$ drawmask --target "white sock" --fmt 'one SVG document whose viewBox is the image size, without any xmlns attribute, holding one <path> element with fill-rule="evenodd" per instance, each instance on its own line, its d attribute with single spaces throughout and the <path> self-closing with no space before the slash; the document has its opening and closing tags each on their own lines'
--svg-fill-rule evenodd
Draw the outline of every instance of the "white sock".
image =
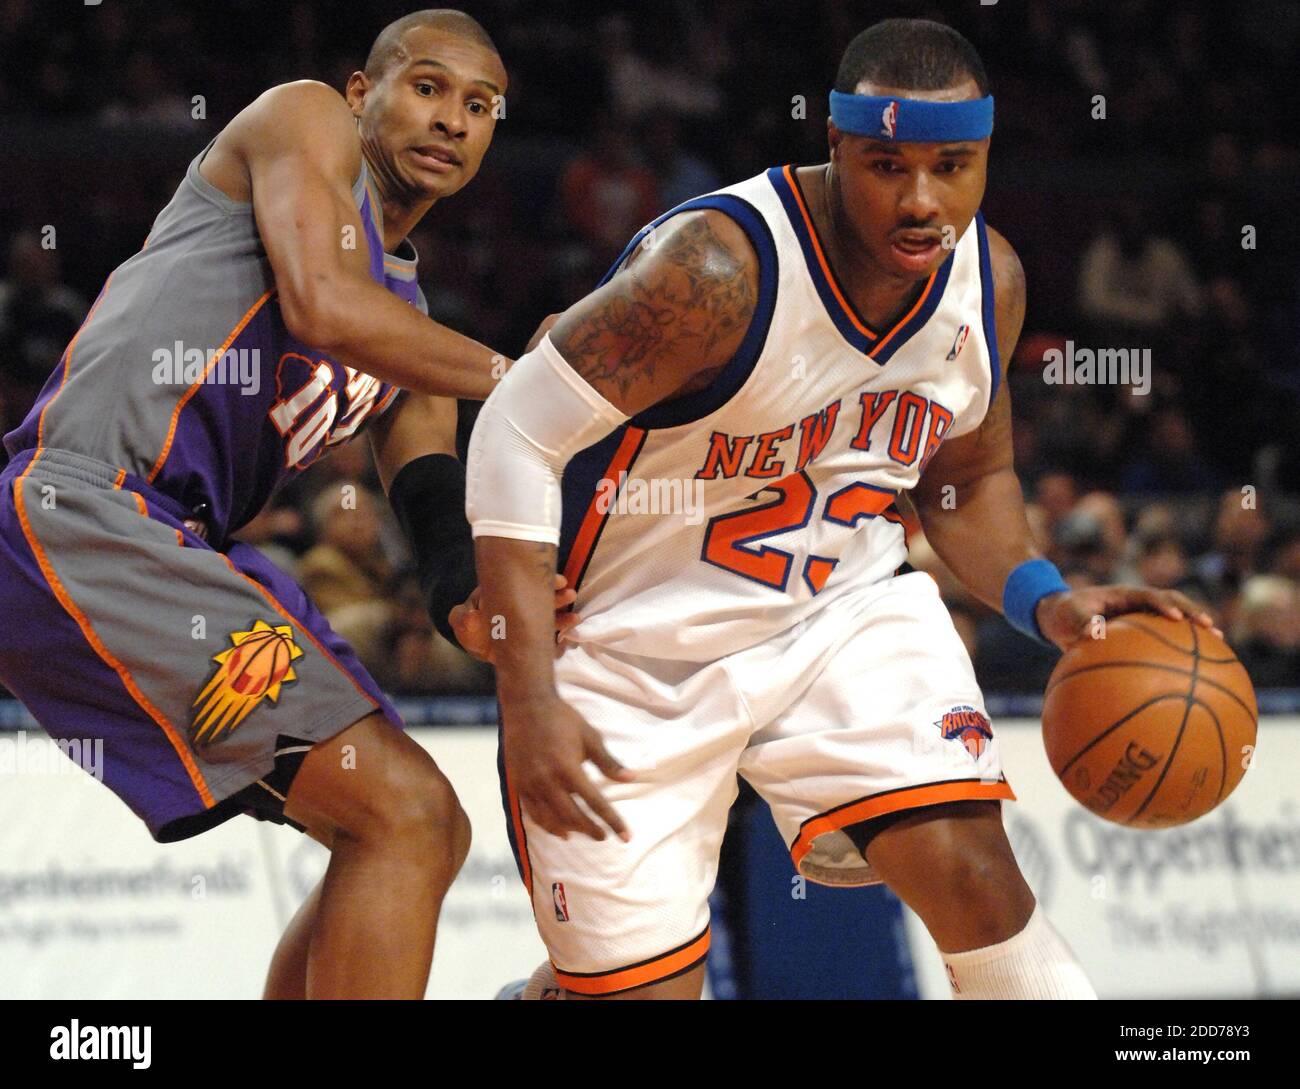
<svg viewBox="0 0 1300 1089">
<path fill-rule="evenodd" d="M 520 996 L 521 1000 L 554 1000 L 563 998 L 563 992 L 556 979 L 552 965 L 547 961 L 542 964 L 535 970 Z"/>
<path fill-rule="evenodd" d="M 1023 931 L 1000 943 L 966 952 L 942 953 L 955 999 L 1096 999 L 1096 994 L 1077 959 L 1039 906 L 1033 912 Z"/>
</svg>

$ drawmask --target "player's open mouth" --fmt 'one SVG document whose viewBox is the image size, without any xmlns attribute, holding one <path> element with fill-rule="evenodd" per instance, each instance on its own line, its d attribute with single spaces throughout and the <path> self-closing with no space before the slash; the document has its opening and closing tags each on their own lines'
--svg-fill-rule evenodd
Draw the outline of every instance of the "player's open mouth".
<svg viewBox="0 0 1300 1089">
<path fill-rule="evenodd" d="M 412 149 L 413 156 L 421 166 L 437 173 L 448 173 L 460 167 L 462 162 L 449 151 L 437 146 L 431 145 Z"/>
<path fill-rule="evenodd" d="M 922 271 L 930 265 L 940 251 L 940 236 L 937 232 L 925 231 L 898 231 L 891 238 L 891 248 L 898 263 L 911 271 Z"/>
</svg>

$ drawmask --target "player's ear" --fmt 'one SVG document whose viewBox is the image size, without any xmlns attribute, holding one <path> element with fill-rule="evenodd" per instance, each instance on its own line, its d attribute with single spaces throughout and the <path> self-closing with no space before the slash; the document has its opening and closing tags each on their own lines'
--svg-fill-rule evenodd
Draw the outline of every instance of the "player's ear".
<svg viewBox="0 0 1300 1089">
<path fill-rule="evenodd" d="M 837 127 L 832 120 L 828 117 L 827 124 L 828 143 L 832 159 L 837 158 L 838 150 L 843 140 L 844 135 Z"/>
<path fill-rule="evenodd" d="M 345 91 L 345 97 L 354 117 L 360 117 L 363 111 L 365 98 L 371 87 L 371 81 L 363 71 L 354 71 L 348 80 Z"/>
</svg>

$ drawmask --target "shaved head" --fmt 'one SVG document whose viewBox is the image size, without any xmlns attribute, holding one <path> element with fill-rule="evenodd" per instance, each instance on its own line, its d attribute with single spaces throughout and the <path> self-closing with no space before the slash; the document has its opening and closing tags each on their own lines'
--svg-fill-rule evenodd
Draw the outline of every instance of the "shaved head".
<svg viewBox="0 0 1300 1089">
<path fill-rule="evenodd" d="M 400 206 L 413 211 L 413 223 L 435 201 L 459 191 L 476 175 L 495 129 L 508 78 L 492 39 L 476 20 L 459 9 L 430 9 L 411 13 L 385 27 L 374 42 L 364 69 L 349 76 L 346 98 L 359 127 L 363 152 L 375 176 L 382 180 L 386 217 Z"/>
<path fill-rule="evenodd" d="M 376 39 L 367 58 L 364 73 L 371 80 L 380 80 L 393 62 L 407 59 L 402 41 L 409 30 L 419 27 L 439 31 L 463 38 L 494 53 L 498 52 L 494 43 L 483 27 L 470 15 L 455 9 L 428 9 L 412 13 L 393 22 L 383 29 Z"/>
</svg>

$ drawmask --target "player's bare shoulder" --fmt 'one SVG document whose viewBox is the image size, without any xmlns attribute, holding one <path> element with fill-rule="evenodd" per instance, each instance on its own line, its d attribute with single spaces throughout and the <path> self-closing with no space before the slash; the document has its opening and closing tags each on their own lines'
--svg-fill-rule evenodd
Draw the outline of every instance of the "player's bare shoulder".
<svg viewBox="0 0 1300 1089">
<path fill-rule="evenodd" d="M 255 100 L 230 124 L 239 145 L 246 155 L 281 149 L 305 147 L 313 150 L 316 156 L 348 158 L 354 167 L 359 168 L 361 153 L 360 139 L 351 107 L 340 93 L 326 84 L 311 80 L 300 80 L 270 88 Z"/>
<path fill-rule="evenodd" d="M 269 88 L 232 119 L 217 139 L 201 167 L 202 176 L 236 201 L 249 202 L 252 198 L 252 184 L 248 165 L 252 157 L 302 151 L 350 179 L 360 170 L 361 147 L 354 117 L 346 99 L 332 87 L 316 80 L 299 80 Z"/>
<path fill-rule="evenodd" d="M 614 278 L 565 313 L 551 332 L 552 343 L 577 372 L 604 394 L 633 411 L 706 384 L 738 349 L 758 305 L 759 259 L 744 230 L 726 214 L 710 209 L 681 213 L 646 235 Z"/>
<path fill-rule="evenodd" d="M 986 227 L 995 295 L 995 312 L 999 353 L 1006 367 L 1020 335 L 1024 320 L 1026 304 L 1026 279 L 1022 264 L 1013 247 L 1001 233 L 990 227 Z"/>
</svg>

